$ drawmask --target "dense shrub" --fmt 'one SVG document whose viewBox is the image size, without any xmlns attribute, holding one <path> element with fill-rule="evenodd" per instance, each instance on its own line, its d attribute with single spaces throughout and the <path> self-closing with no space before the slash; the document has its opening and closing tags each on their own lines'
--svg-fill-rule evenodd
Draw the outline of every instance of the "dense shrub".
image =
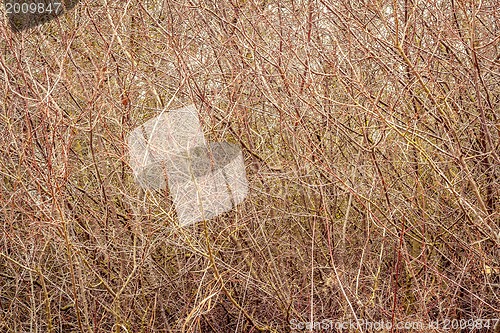
<svg viewBox="0 0 500 333">
<path fill-rule="evenodd" d="M 59 18 L 22 32 L 12 31 L 5 17 L 0 25 L 0 330 L 7 332 L 174 332 L 291 331 L 305 322 L 364 320 L 368 322 L 426 322 L 498 318 L 500 277 L 499 158 L 500 107 L 499 62 L 500 9 L 495 1 L 380 1 L 314 0 L 132 1 L 82 1 Z M 206 136 L 212 140 L 238 143 L 244 151 L 251 194 L 237 209 L 215 219 L 186 228 L 178 228 L 168 191 L 143 191 L 135 184 L 128 163 L 126 137 L 131 130 L 164 109 L 192 103 L 198 107 Z"/>
</svg>

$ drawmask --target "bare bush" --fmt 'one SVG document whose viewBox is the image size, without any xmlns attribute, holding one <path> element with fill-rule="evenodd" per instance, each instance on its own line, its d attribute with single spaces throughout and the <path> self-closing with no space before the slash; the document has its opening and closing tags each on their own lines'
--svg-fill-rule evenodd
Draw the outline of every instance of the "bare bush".
<svg viewBox="0 0 500 333">
<path fill-rule="evenodd" d="M 496 1 L 370 1 L 324 0 L 292 1 L 241 0 L 131 1 L 83 1 L 55 20 L 21 32 L 12 31 L 5 17 L 0 25 L 0 86 L 0 330 L 7 332 L 210 332 L 293 331 L 306 322 L 361 320 L 392 323 L 498 319 L 500 275 L 499 62 L 500 8 Z M 142 191 L 132 178 L 126 141 L 130 131 L 165 109 L 172 109 L 195 102 L 207 139 L 237 143 L 242 147 L 251 190 L 246 200 L 231 212 L 186 228 L 179 227 L 168 191 Z M 469 331 L 484 331 L 484 327 L 468 326 Z M 435 331 L 450 331 L 441 325 Z"/>
</svg>

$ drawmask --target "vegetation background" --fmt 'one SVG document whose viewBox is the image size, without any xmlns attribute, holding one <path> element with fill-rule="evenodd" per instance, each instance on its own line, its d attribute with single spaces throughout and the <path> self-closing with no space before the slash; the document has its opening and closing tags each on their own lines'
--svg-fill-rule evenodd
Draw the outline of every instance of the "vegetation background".
<svg viewBox="0 0 500 333">
<path fill-rule="evenodd" d="M 290 323 L 355 320 L 396 322 L 493 319 L 500 313 L 500 152 L 500 6 L 498 0 L 404 0 L 382 1 L 315 0 L 98 0 L 83 0 L 59 18 L 22 32 L 13 32 L 1 8 L 0 36 L 0 332 L 287 332 L 299 327 Z M 227 214 L 187 228 L 178 228 L 168 191 L 142 191 L 134 181 L 128 163 L 126 136 L 131 130 L 164 109 L 193 103 L 198 107 L 207 139 L 238 143 L 243 149 L 251 191 L 245 202 Z M 484 332 L 484 327 L 470 326 L 461 331 Z"/>
</svg>

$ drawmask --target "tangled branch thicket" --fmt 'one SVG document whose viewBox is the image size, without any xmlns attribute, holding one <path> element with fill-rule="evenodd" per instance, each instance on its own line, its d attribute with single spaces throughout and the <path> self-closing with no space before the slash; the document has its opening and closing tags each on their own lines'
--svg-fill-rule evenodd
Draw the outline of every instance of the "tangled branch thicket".
<svg viewBox="0 0 500 333">
<path fill-rule="evenodd" d="M 405 0 L 383 1 L 314 0 L 164 0 L 84 0 L 66 14 L 43 25 L 17 33 L 11 30 L 3 12 L 0 28 L 0 331 L 5 332 L 210 332 L 293 331 L 292 323 L 355 320 L 397 322 L 498 318 L 500 307 L 499 120 L 500 98 L 500 8 L 497 1 L 443 1 Z M 251 191 L 245 202 L 229 213 L 187 228 L 179 228 L 168 191 L 142 191 L 134 181 L 128 162 L 126 136 L 131 130 L 164 110 L 195 102 L 208 139 L 238 143 L 243 149 Z"/>
</svg>

